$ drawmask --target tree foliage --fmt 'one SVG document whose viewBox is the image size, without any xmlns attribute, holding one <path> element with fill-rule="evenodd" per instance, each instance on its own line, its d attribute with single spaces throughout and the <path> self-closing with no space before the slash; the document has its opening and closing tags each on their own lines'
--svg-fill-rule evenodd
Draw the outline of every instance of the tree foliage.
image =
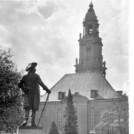
<svg viewBox="0 0 134 134">
<path fill-rule="evenodd" d="M 51 127 L 49 133 L 50 134 L 58 134 L 58 130 L 56 125 L 54 121 L 53 121 L 51 125 Z"/>
<path fill-rule="evenodd" d="M 21 99 L 20 90 L 18 87 L 18 82 L 21 76 L 19 72 L 18 73 L 15 64 L 12 60 L 12 54 L 10 49 L 6 50 L 4 50 L 0 49 L 0 130 L 5 130 L 10 131 L 14 130 L 17 126 L 21 124 L 23 117 L 23 113 Z"/>
<path fill-rule="evenodd" d="M 128 102 L 127 97 L 124 96 L 122 99 L 118 99 L 110 101 L 112 102 L 112 107 L 111 105 L 109 109 L 105 109 L 101 114 L 100 118 L 100 122 L 96 125 L 96 129 L 100 129 L 103 134 L 105 132 L 103 131 L 109 132 L 110 134 L 109 129 L 111 129 L 113 134 L 118 133 L 116 132 L 120 132 L 122 134 L 127 134 L 128 132 Z"/>
<path fill-rule="evenodd" d="M 78 134 L 78 122 L 76 110 L 73 103 L 73 98 L 70 90 L 69 90 L 67 99 L 66 103 L 65 116 L 66 121 L 65 122 L 64 130 L 65 134 Z"/>
</svg>

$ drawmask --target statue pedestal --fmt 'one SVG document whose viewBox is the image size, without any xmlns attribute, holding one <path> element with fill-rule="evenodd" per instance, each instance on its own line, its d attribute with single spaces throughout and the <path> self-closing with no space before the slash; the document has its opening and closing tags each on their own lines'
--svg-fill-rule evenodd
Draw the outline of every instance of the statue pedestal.
<svg viewBox="0 0 134 134">
<path fill-rule="evenodd" d="M 44 130 L 40 127 L 35 127 L 37 128 L 34 127 L 26 126 L 24 127 L 20 127 L 19 130 L 19 134 L 46 134 L 42 131 Z"/>
</svg>

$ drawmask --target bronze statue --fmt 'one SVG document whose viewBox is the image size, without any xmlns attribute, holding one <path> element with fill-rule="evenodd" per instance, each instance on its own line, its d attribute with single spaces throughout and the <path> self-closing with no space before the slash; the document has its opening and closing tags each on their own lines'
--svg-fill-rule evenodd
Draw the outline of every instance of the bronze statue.
<svg viewBox="0 0 134 134">
<path fill-rule="evenodd" d="M 39 84 L 45 91 L 46 89 L 46 91 L 49 95 L 51 92 L 48 88 L 43 82 L 38 74 L 34 73 L 36 72 L 36 69 L 37 63 L 33 62 L 34 63 L 30 63 L 26 68 L 27 73 L 28 72 L 27 74 L 23 76 L 19 84 L 18 85 L 19 89 L 20 87 L 24 93 L 24 105 L 23 105 L 25 112 L 25 121 L 22 125 L 22 126 L 26 126 L 27 125 L 29 116 L 30 110 L 32 110 L 32 119 L 31 126 L 36 127 L 35 120 L 36 115 L 36 111 L 39 110 L 40 96 Z"/>
</svg>

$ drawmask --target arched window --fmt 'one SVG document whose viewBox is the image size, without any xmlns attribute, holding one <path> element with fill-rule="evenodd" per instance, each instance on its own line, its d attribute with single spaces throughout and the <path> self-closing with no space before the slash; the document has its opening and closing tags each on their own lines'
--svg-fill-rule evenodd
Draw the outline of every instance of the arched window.
<svg viewBox="0 0 134 134">
<path fill-rule="evenodd" d="M 89 24 L 88 27 L 88 34 L 92 34 L 93 30 L 93 28 L 92 24 Z"/>
<path fill-rule="evenodd" d="M 61 133 L 62 131 L 62 113 L 61 109 L 58 109 L 57 112 L 57 124 L 58 132 Z"/>
<path fill-rule="evenodd" d="M 112 126 L 114 114 L 113 116 L 113 109 L 112 109 L 110 110 L 109 111 L 109 134 L 112 134 L 113 132 Z"/>
<path fill-rule="evenodd" d="M 43 114 L 42 121 L 42 126 L 44 130 L 45 134 L 47 130 L 46 131 L 47 126 L 46 121 L 46 111 L 45 109 Z"/>
<path fill-rule="evenodd" d="M 94 109 L 91 109 L 91 114 L 90 112 L 91 116 L 91 130 L 94 130 L 94 119 L 95 121 L 94 116 Z"/>
</svg>

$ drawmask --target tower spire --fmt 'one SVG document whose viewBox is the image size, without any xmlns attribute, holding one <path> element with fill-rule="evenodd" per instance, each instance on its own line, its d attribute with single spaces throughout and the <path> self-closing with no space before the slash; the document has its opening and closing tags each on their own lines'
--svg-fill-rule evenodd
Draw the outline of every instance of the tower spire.
<svg viewBox="0 0 134 134">
<path fill-rule="evenodd" d="M 79 42 L 79 58 L 76 63 L 75 68 L 76 66 L 76 72 L 81 72 L 90 70 L 91 71 L 96 71 L 101 72 L 105 77 L 106 72 L 106 68 L 105 64 L 103 64 L 102 47 L 103 43 L 102 45 L 101 38 L 99 36 L 99 30 L 98 32 L 99 27 L 99 23 L 98 22 L 97 17 L 94 10 L 92 0 L 91 1 L 89 5 L 89 8 L 85 16 L 85 18 L 83 22 L 83 35 L 80 35 Z"/>
<path fill-rule="evenodd" d="M 92 35 L 97 36 L 98 34 L 98 26 L 99 26 L 96 14 L 95 13 L 93 6 L 93 4 L 94 3 L 90 2 L 88 11 L 87 12 L 85 16 L 85 18 L 83 24 L 84 27 L 83 28 L 84 34 L 83 32 L 84 36 L 90 35 L 91 36 Z"/>
</svg>

